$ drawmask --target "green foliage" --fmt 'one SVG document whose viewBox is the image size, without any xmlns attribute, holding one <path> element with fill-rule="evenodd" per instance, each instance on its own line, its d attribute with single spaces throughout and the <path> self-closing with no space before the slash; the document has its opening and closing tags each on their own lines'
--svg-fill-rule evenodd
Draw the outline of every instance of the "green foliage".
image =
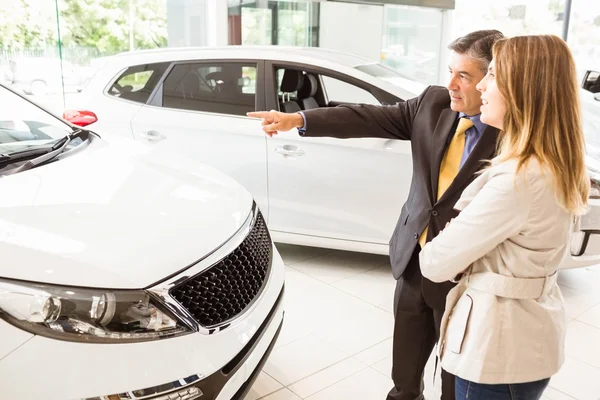
<svg viewBox="0 0 600 400">
<path fill-rule="evenodd" d="M 32 7 L 29 1 L 25 0 L 0 0 L 0 48 L 11 49 L 40 49 L 45 48 L 48 44 L 56 41 L 56 14 L 51 11 L 55 8 L 47 6 L 51 3 L 41 4 L 36 8 Z"/>
<path fill-rule="evenodd" d="M 61 39 L 64 46 L 95 48 L 101 54 L 107 55 L 130 50 L 130 24 L 132 21 L 133 33 L 133 49 L 166 47 L 167 41 L 166 0 L 58 0 Z M 57 44 L 57 28 L 56 5 L 54 0 L 0 0 L 0 48 L 11 49 L 21 49 L 44 48 Z M 130 6 L 133 11 L 130 21 Z"/>
<path fill-rule="evenodd" d="M 130 49 L 129 33 L 130 29 L 130 22 L 133 22 L 133 43 L 134 49 L 154 48 L 167 46 L 166 11 L 166 0 L 61 0 L 61 26 L 64 26 L 63 41 L 65 45 L 94 46 L 103 54 L 112 54 Z M 133 20 L 130 21 L 130 7 L 133 8 Z"/>
</svg>

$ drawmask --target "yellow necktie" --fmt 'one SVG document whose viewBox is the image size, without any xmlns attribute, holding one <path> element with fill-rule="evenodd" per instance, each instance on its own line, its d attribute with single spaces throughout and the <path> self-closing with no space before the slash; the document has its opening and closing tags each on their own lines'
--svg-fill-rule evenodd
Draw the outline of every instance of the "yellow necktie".
<svg viewBox="0 0 600 400">
<path fill-rule="evenodd" d="M 465 134 L 468 129 L 473 126 L 473 122 L 467 118 L 461 118 L 455 133 L 451 141 L 441 162 L 438 181 L 437 200 L 439 200 L 443 194 L 448 188 L 458 173 L 460 168 L 460 164 L 465 146 Z M 425 246 L 428 227 L 426 227 L 419 240 L 421 247 Z"/>
</svg>

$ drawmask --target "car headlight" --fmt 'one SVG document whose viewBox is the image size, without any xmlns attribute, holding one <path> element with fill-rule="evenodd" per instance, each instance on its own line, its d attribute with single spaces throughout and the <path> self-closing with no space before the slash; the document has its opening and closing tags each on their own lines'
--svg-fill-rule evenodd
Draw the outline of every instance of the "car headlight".
<svg viewBox="0 0 600 400">
<path fill-rule="evenodd" d="M 591 182 L 589 197 L 593 199 L 599 199 L 600 197 L 600 173 L 597 172 L 593 170 L 588 170 L 588 173 L 590 177 L 590 184 Z"/>
<path fill-rule="evenodd" d="M 27 283 L 4 280 L 0 280 L 0 317 L 19 328 L 34 334 L 61 340 L 84 342 L 107 343 L 138 342 L 155 340 L 193 332 L 144 290 L 109 290 L 65 287 L 43 284 Z"/>
</svg>

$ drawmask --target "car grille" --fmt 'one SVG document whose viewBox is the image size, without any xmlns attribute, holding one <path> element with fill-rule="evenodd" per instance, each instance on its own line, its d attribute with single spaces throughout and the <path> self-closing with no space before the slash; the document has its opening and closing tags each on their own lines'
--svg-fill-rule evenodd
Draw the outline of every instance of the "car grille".
<svg viewBox="0 0 600 400">
<path fill-rule="evenodd" d="M 197 322 L 205 328 L 210 328 L 227 323 L 238 316 L 246 310 L 260 293 L 266 281 L 272 260 L 272 246 L 270 236 L 262 215 L 258 213 L 256 221 L 249 234 L 237 248 L 223 259 L 211 267 L 175 287 L 171 291 L 171 296 L 190 312 Z"/>
</svg>

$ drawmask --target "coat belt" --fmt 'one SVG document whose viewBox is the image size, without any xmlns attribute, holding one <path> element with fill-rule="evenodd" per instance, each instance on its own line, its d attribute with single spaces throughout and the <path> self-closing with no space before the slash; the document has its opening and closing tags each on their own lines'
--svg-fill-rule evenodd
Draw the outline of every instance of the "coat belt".
<svg viewBox="0 0 600 400">
<path fill-rule="evenodd" d="M 549 276 L 538 278 L 519 278 L 501 275 L 493 272 L 480 272 L 468 274 L 464 277 L 463 284 L 468 287 L 501 297 L 515 299 L 536 299 L 547 293 L 556 285 L 557 279 L 557 272 Z"/>
</svg>

